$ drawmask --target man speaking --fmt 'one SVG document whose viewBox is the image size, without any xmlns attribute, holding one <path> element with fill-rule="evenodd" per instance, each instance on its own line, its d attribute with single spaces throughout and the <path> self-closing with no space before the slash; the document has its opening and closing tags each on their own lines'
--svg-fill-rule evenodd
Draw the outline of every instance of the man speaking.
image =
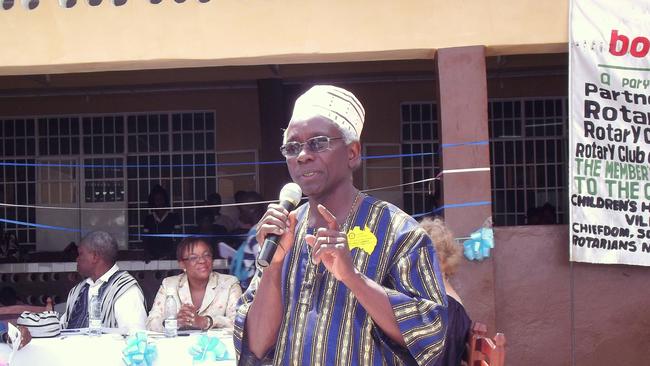
<svg viewBox="0 0 650 366">
<path fill-rule="evenodd" d="M 291 176 L 308 198 L 308 202 L 290 213 L 278 203 L 269 205 L 258 226 L 257 239 L 261 244 L 268 235 L 278 235 L 278 247 L 268 266 L 256 277 L 242 298 L 236 319 L 234 336 L 241 366 L 273 361 L 273 365 L 432 365 L 443 348 L 447 319 L 446 298 L 434 248 L 428 237 L 412 218 L 393 205 L 362 193 L 353 185 L 353 173 L 361 164 L 360 136 L 365 116 L 364 108 L 352 93 L 334 86 L 315 86 L 297 99 L 281 148 Z"/>
</svg>

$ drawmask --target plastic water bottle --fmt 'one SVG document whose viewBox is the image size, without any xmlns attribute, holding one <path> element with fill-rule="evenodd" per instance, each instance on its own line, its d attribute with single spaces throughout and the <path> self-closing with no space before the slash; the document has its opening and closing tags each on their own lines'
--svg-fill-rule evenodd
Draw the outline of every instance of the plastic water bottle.
<svg viewBox="0 0 650 366">
<path fill-rule="evenodd" d="M 89 311 L 89 327 L 88 334 L 91 336 L 97 336 L 101 335 L 102 320 L 101 319 L 101 303 L 99 297 L 94 293 L 91 297 L 88 309 Z"/>
<path fill-rule="evenodd" d="M 166 297 L 165 304 L 165 309 L 164 332 L 166 337 L 176 337 L 178 328 L 177 319 L 177 306 L 173 291 L 173 290 L 168 292 Z"/>
</svg>

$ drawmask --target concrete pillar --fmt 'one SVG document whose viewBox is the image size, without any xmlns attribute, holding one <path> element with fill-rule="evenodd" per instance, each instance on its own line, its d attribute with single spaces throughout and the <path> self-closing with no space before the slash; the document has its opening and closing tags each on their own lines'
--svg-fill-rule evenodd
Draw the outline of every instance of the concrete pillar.
<svg viewBox="0 0 650 366">
<path fill-rule="evenodd" d="M 456 48 L 438 49 L 436 57 L 436 61 L 439 86 L 439 111 L 441 146 L 441 163 L 443 171 L 448 171 L 442 175 L 442 198 L 445 220 L 457 237 L 466 237 L 472 232 L 480 228 L 486 219 L 491 216 L 491 187 L 489 170 L 469 172 L 452 172 L 460 169 L 489 168 L 489 139 L 487 115 L 487 86 L 485 56 L 484 46 L 469 46 Z M 495 327 L 494 263 L 492 258 L 482 262 L 463 262 L 455 279 L 452 283 L 461 296 L 472 319 L 486 324 L 493 334 Z M 466 203 L 479 205 L 454 207 Z"/>
<path fill-rule="evenodd" d="M 283 84 L 282 79 L 262 79 L 257 81 L 258 87 L 258 95 L 260 116 L 261 144 L 259 148 L 259 157 L 260 161 L 273 161 L 278 160 L 283 161 L 284 159 L 279 150 L 282 142 L 282 129 L 286 127 L 288 120 L 286 113 L 285 100 Z M 259 176 L 260 182 L 265 182 L 260 188 L 262 196 L 268 199 L 273 199 L 277 198 L 280 190 L 284 184 L 290 181 L 290 177 L 284 164 L 276 165 L 259 165 Z"/>
</svg>

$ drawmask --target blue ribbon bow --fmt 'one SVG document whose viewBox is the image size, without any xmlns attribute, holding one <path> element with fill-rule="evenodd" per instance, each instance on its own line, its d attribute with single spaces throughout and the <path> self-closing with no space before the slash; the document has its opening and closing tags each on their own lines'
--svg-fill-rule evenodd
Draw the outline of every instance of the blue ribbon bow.
<svg viewBox="0 0 650 366">
<path fill-rule="evenodd" d="M 228 352 L 226 345 L 217 337 L 212 336 L 202 335 L 199 339 L 197 344 L 193 345 L 189 350 L 190 355 L 192 356 L 195 363 L 199 363 L 211 361 L 219 361 L 232 359 Z"/>
<path fill-rule="evenodd" d="M 157 349 L 154 343 L 147 343 L 147 334 L 144 332 L 139 332 L 134 335 L 127 338 L 127 344 L 123 350 L 123 360 L 126 366 L 152 366 L 154 361 L 157 356 Z"/>
<path fill-rule="evenodd" d="M 464 241 L 464 255 L 469 260 L 476 260 L 480 261 L 490 256 L 490 249 L 494 249 L 494 243 L 493 228 L 481 228 L 471 234 L 469 239 Z"/>
</svg>

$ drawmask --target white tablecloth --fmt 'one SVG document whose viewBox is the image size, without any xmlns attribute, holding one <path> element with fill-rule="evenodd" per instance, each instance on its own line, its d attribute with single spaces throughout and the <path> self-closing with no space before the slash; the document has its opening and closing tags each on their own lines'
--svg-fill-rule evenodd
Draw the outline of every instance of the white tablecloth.
<svg viewBox="0 0 650 366">
<path fill-rule="evenodd" d="M 122 351 L 127 343 L 122 336 L 115 334 L 104 334 L 99 337 L 91 337 L 84 335 L 79 335 L 42 339 L 34 339 L 26 346 L 15 354 L 11 366 L 72 366 L 76 365 L 111 366 L 117 366 L 124 365 L 122 358 Z M 150 338 L 150 341 L 156 344 L 158 353 L 154 366 L 179 365 L 192 365 L 193 360 L 188 351 L 190 347 L 198 342 L 199 334 L 172 338 Z M 210 332 L 210 336 L 217 336 L 226 344 L 230 355 L 234 358 L 235 354 L 231 332 L 217 331 Z M 10 353 L 10 347 L 4 344 L 0 344 L 0 360 L 6 362 Z M 227 361 L 221 361 L 214 363 L 200 363 L 207 365 L 235 366 L 235 359 Z"/>
</svg>

